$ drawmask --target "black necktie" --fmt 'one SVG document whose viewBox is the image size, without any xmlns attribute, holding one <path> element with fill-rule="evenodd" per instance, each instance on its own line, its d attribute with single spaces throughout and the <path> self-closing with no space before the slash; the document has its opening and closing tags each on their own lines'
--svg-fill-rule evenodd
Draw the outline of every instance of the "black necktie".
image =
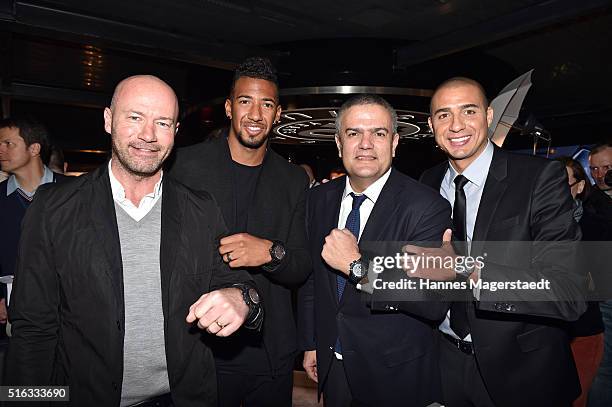
<svg viewBox="0 0 612 407">
<path fill-rule="evenodd" d="M 457 175 L 454 180 L 455 188 L 455 199 L 453 209 L 453 220 L 455 247 L 459 255 L 467 255 L 467 238 L 466 215 L 466 197 L 464 187 L 469 181 L 464 175 Z M 469 297 L 466 292 L 465 300 L 460 301 L 456 301 L 451 304 L 450 323 L 451 328 L 462 340 L 470 333 L 467 311 L 467 302 Z"/>
</svg>

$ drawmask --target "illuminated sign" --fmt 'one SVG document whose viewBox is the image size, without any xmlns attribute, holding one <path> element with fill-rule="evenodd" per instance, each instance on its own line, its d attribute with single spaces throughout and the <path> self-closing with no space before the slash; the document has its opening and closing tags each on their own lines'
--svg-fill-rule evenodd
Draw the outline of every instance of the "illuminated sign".
<svg viewBox="0 0 612 407">
<path fill-rule="evenodd" d="M 293 144 L 297 143 L 306 144 L 325 142 L 333 142 L 335 133 L 335 122 L 338 108 L 331 107 L 327 108 L 309 108 L 284 111 L 279 122 L 273 128 L 274 138 L 272 142 Z M 424 113 L 404 110 L 396 110 L 398 117 L 398 130 L 400 141 L 419 140 L 434 137 L 427 123 L 428 114 Z"/>
</svg>

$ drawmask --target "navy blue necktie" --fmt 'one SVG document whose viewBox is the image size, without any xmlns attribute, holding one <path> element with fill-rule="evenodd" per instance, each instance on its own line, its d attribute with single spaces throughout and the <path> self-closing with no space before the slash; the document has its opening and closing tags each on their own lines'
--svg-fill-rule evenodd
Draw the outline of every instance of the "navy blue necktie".
<svg viewBox="0 0 612 407">
<path fill-rule="evenodd" d="M 352 197 L 352 209 L 348 216 L 346 221 L 345 228 L 353 234 L 357 240 L 359 240 L 360 222 L 360 207 L 363 202 L 367 199 L 366 195 L 357 195 L 354 193 L 349 193 Z M 343 275 L 337 275 L 337 291 L 338 299 L 340 300 L 342 296 L 347 280 L 347 278 Z"/>
<path fill-rule="evenodd" d="M 367 199 L 367 195 L 357 195 L 354 193 L 350 193 L 352 200 L 352 208 L 347 218 L 345 228 L 348 229 L 359 241 L 360 221 L 360 212 L 359 210 L 362 203 Z M 338 299 L 340 302 L 347 280 L 347 278 L 343 275 L 337 275 L 337 291 Z M 338 336 L 333 350 L 341 355 L 342 350 L 339 338 Z"/>
</svg>

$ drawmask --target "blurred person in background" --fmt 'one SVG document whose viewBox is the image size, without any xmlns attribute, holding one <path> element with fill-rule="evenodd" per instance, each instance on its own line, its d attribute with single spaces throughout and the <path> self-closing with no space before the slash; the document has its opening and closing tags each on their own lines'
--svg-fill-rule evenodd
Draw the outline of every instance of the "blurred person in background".
<svg viewBox="0 0 612 407">
<path fill-rule="evenodd" d="M 51 146 L 51 151 L 49 159 L 48 166 L 53 172 L 61 174 L 65 174 L 67 170 L 68 164 L 65 160 L 63 151 L 56 145 Z"/>
<path fill-rule="evenodd" d="M 598 222 L 605 232 L 605 236 L 600 239 L 608 242 L 612 240 L 610 236 L 612 227 L 612 187 L 606 183 L 605 177 L 608 172 L 612 171 L 612 145 L 609 141 L 594 146 L 589 155 L 589 166 L 591 174 L 596 184 L 584 203 L 585 211 L 597 215 Z M 609 273 L 603 283 L 605 291 L 603 297 L 606 301 L 600 302 L 600 308 L 604 325 L 604 353 L 596 376 L 593 382 L 589 396 L 588 407 L 607 407 L 612 406 L 612 297 L 610 293 L 612 289 L 611 279 Z M 607 260 L 608 266 L 606 270 L 610 270 L 609 252 L 603 249 L 603 253 L 597 254 Z"/>
<path fill-rule="evenodd" d="M 44 163 L 48 161 L 50 149 L 48 133 L 45 127 L 38 121 L 29 117 L 15 117 L 0 120 L 0 168 L 10 176 L 0 184 L 0 249 L 0 275 L 13 275 L 14 273 L 22 220 L 40 185 L 48 183 L 59 182 L 65 178 L 61 175 L 53 173 Z M 6 288 L 5 284 L 0 284 L 0 324 L 5 324 L 7 319 L 6 302 Z M 0 335 L 4 334 L 4 328 L 0 327 Z"/>
<path fill-rule="evenodd" d="M 612 170 L 612 144 L 608 142 L 597 145 L 590 151 L 589 158 L 589 165 L 593 179 L 594 179 L 598 188 L 612 198 L 612 186 L 605 183 L 605 176 L 608 171 Z"/>
<path fill-rule="evenodd" d="M 603 355 L 604 341 L 604 328 L 598 301 L 589 301 L 586 312 L 576 321 L 569 324 L 570 334 L 573 338 L 571 346 L 579 377 L 582 391 L 580 396 L 573 403 L 573 407 L 581 407 L 586 406 L 588 394 Z M 579 162 L 569 157 L 562 157 L 557 160 L 564 164 L 568 174 L 568 181 L 572 197 L 574 201 L 574 219 L 580 224 L 582 232 L 582 241 L 589 242 L 593 241 L 606 240 L 606 226 L 595 213 L 585 209 L 583 204 L 587 199 L 591 191 L 591 187 L 585 171 Z M 598 254 L 592 252 L 593 247 L 587 243 L 583 248 L 585 256 L 583 264 L 588 274 L 588 289 L 593 289 L 593 285 L 601 281 L 598 277 L 605 271 L 606 265 L 597 264 Z"/>
<path fill-rule="evenodd" d="M 309 164 L 304 163 L 299 165 L 299 166 L 303 168 L 307 175 L 309 179 L 309 188 L 312 188 L 321 184 L 315 179 L 314 172 L 312 168 Z"/>
</svg>

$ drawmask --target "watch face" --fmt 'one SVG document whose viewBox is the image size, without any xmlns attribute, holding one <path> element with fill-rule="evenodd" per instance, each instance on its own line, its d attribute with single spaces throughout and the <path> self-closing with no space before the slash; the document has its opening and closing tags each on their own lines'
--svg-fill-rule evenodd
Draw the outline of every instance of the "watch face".
<svg viewBox="0 0 612 407">
<path fill-rule="evenodd" d="M 273 256 L 274 256 L 276 260 L 282 260 L 285 254 L 285 250 L 283 246 L 278 244 L 273 247 Z"/>
<path fill-rule="evenodd" d="M 363 277 L 364 271 L 364 270 L 363 266 L 361 262 L 358 262 L 353 265 L 352 270 L 353 274 L 357 276 L 358 277 Z"/>
<path fill-rule="evenodd" d="M 258 293 L 255 289 L 251 288 L 248 291 L 249 297 L 251 301 L 255 304 L 257 304 L 260 302 L 260 298 Z"/>
</svg>

